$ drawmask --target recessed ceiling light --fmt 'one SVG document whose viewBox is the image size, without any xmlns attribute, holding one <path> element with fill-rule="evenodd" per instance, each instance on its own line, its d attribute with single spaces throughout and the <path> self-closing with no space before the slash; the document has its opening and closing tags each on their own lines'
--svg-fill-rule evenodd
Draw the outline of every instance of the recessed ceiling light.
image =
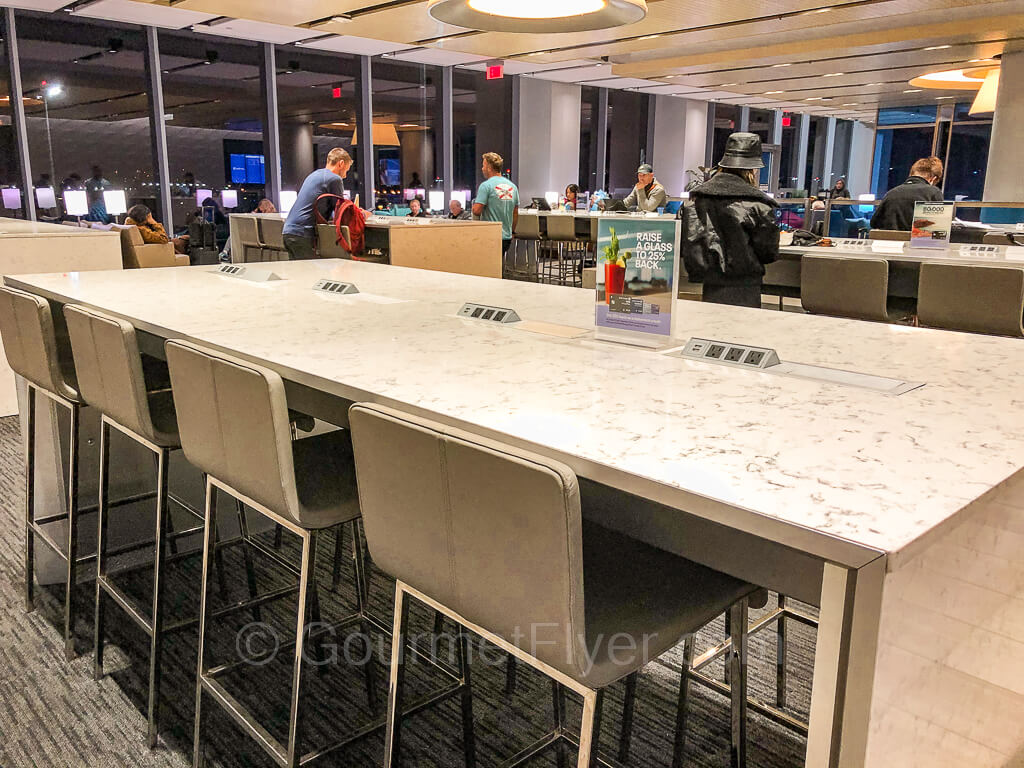
<svg viewBox="0 0 1024 768">
<path fill-rule="evenodd" d="M 536 51 L 538 52 L 533 52 L 528 54 L 528 56 L 535 56 L 544 55 L 545 52 L 541 51 Z"/>
<path fill-rule="evenodd" d="M 939 96 L 941 97 L 936 97 L 937 100 L 944 100 L 953 99 L 956 97 L 954 96 Z"/>
<path fill-rule="evenodd" d="M 434 41 L 435 44 L 439 44 L 447 41 L 451 38 L 445 37 L 441 37 L 443 38 L 439 38 Z"/>
<path fill-rule="evenodd" d="M 994 62 L 996 59 L 986 58 L 975 58 L 968 61 L 968 63 L 979 63 Z"/>
<path fill-rule="evenodd" d="M 823 75 L 823 77 L 837 77 L 842 76 L 846 73 L 831 73 Z"/>
<path fill-rule="evenodd" d="M 719 87 L 723 88 L 736 86 L 739 84 L 734 82 L 732 83 L 726 83 L 719 86 Z"/>
<path fill-rule="evenodd" d="M 792 64 L 790 63 L 778 63 L 780 64 L 776 64 L 772 65 L 772 68 L 783 68 L 792 66 Z"/>
<path fill-rule="evenodd" d="M 849 104 L 844 104 L 841 106 L 846 107 L 857 106 L 860 104 L 856 103 L 847 103 Z"/>
<path fill-rule="evenodd" d="M 810 97 L 805 99 L 805 101 L 819 101 L 824 100 L 824 97 Z"/>
<path fill-rule="evenodd" d="M 335 23 L 350 23 L 354 20 L 350 16 L 344 15 L 336 15 L 331 17 L 331 21 Z"/>
<path fill-rule="evenodd" d="M 785 92 L 783 91 L 769 91 L 771 92 L 766 92 L 762 95 L 777 95 L 782 94 Z"/>
<path fill-rule="evenodd" d="M 813 10 L 813 13 L 819 13 L 817 14 L 829 12 L 833 10 L 833 8 L 821 8 Z"/>
<path fill-rule="evenodd" d="M 429 0 L 427 11 L 433 19 L 449 24 L 472 29 L 501 32 L 544 33 L 580 32 L 607 28 L 639 22 L 648 14 L 645 0 L 560 0 L 554 3 L 547 0 Z"/>
<path fill-rule="evenodd" d="M 917 93 L 922 92 L 923 89 L 907 89 L 902 92 L 904 93 Z"/>
<path fill-rule="evenodd" d="M 930 51 L 948 49 L 952 47 L 952 45 L 947 44 L 945 45 L 930 46 L 922 49 L 924 51 Z"/>
<path fill-rule="evenodd" d="M 660 34 L 649 34 L 651 35 L 647 35 L 637 38 L 639 40 L 646 40 L 653 39 L 657 38 L 661 36 Z"/>
</svg>

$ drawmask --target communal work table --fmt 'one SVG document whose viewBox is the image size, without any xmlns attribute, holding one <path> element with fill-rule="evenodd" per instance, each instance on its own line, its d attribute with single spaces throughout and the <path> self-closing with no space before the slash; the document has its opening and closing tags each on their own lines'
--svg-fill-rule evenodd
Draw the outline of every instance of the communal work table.
<svg viewBox="0 0 1024 768">
<path fill-rule="evenodd" d="M 191 339 L 276 369 L 285 380 L 290 406 L 344 427 L 347 404 L 363 400 L 389 404 L 565 461 L 583 480 L 621 491 L 623 503 L 587 509 L 596 522 L 820 607 L 806 763 L 810 767 L 1011 766 L 1024 747 L 1024 470 L 1024 420 L 1018 375 L 1024 364 L 1024 344 L 1017 340 L 679 301 L 676 341 L 695 337 L 772 348 L 785 360 L 924 383 L 900 396 L 711 362 L 568 335 L 541 323 L 585 329 L 593 325 L 594 292 L 345 261 L 322 261 L 263 264 L 284 279 L 260 283 L 217 275 L 207 267 L 8 277 L 6 282 L 60 303 L 84 303 L 134 323 L 148 351 L 159 355 L 165 338 Z M 456 317 L 465 301 L 515 309 L 525 322 L 505 325 Z M 361 293 L 341 297 L 311 290 L 323 278 L 354 282 Z"/>
</svg>

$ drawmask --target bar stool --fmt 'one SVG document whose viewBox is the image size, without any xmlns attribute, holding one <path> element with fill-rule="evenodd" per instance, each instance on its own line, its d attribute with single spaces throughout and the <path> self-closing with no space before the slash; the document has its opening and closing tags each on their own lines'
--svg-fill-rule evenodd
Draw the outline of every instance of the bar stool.
<svg viewBox="0 0 1024 768">
<path fill-rule="evenodd" d="M 284 243 L 283 234 L 284 220 L 277 217 L 260 217 L 258 221 L 260 236 L 269 255 L 267 260 L 274 261 L 288 259 L 287 250 Z"/>
<path fill-rule="evenodd" d="M 65 657 L 71 659 L 74 655 L 74 604 L 76 577 L 80 565 L 92 560 L 92 556 L 78 557 L 80 413 L 83 402 L 77 388 L 77 379 L 67 343 L 58 344 L 54 320 L 49 303 L 41 297 L 3 286 L 0 290 L 0 329 L 8 362 L 12 370 L 27 381 L 28 397 L 25 440 L 26 460 L 25 470 L 26 484 L 25 602 L 27 611 L 34 610 L 34 544 L 37 536 L 66 563 L 64 619 Z M 35 519 L 36 391 L 67 409 L 70 415 L 66 512 Z M 66 519 L 68 528 L 66 544 L 62 547 L 43 526 Z"/>
<path fill-rule="evenodd" d="M 515 234 L 516 241 L 513 253 L 513 260 L 509 277 L 513 279 L 518 279 L 536 282 L 538 278 L 539 247 L 541 239 L 540 216 L 534 213 L 524 213 L 519 216 Z M 521 242 L 523 246 L 525 262 L 520 263 L 518 246 Z M 531 260 L 531 244 L 533 252 Z"/>
<path fill-rule="evenodd" d="M 232 219 L 232 225 L 236 228 L 242 248 L 242 257 L 241 261 L 245 262 L 249 261 L 249 253 L 254 250 L 258 253 L 257 261 L 264 261 L 266 246 L 260 236 L 258 218 L 251 216 L 237 216 Z"/>
<path fill-rule="evenodd" d="M 147 744 L 152 748 L 156 745 L 158 733 L 161 660 L 164 634 L 189 627 L 194 621 L 164 626 L 165 544 L 172 544 L 179 537 L 202 531 L 201 526 L 172 533 L 168 501 L 197 516 L 196 511 L 168 491 L 169 453 L 179 447 L 175 409 L 159 364 L 144 366 L 134 327 L 125 321 L 76 305 L 66 305 L 64 309 L 80 390 L 84 401 L 101 412 L 96 595 L 94 637 L 94 677 L 101 679 L 105 638 L 105 594 L 117 603 L 150 638 Z M 115 583 L 113 574 L 107 572 L 107 546 L 110 431 L 112 427 L 155 454 L 157 478 L 152 600 L 152 609 L 148 618 L 127 592 Z M 121 575 L 133 569 L 127 567 L 116 574 Z"/>
<path fill-rule="evenodd" d="M 384 768 L 400 764 L 400 717 L 404 712 L 405 634 L 411 596 L 552 678 L 555 729 L 502 765 L 517 766 L 553 747 L 563 761 L 566 744 L 578 747 L 578 768 L 595 765 L 605 688 L 635 672 L 727 609 L 733 611 L 736 643 L 731 647 L 733 765 L 745 763 L 746 602 L 756 587 L 584 521 L 577 478 L 569 467 L 544 457 L 383 406 L 359 403 L 349 409 L 360 501 L 368 543 L 376 565 L 397 578 Z M 475 764 L 471 692 L 465 691 L 461 702 L 467 766 Z M 565 722 L 565 688 L 583 697 L 583 717 L 578 736 Z M 611 640 L 629 638 L 631 644 Z"/>
<path fill-rule="evenodd" d="M 204 541 L 193 763 L 197 768 L 206 762 L 203 747 L 203 693 L 209 694 L 228 711 L 247 734 L 259 743 L 276 763 L 287 768 L 309 763 L 313 758 L 300 752 L 302 711 L 302 662 L 305 643 L 311 640 L 307 619 L 317 602 L 315 569 L 318 535 L 325 529 L 352 523 L 357 566 L 357 609 L 351 616 L 317 631 L 318 635 L 344 626 L 359 625 L 368 644 L 370 621 L 365 609 L 365 573 L 358 525 L 359 511 L 349 433 L 341 429 L 292 442 L 283 381 L 276 372 L 188 343 L 169 340 L 165 347 L 180 428 L 181 442 L 188 461 L 206 473 L 206 537 Z M 287 743 L 277 741 L 229 691 L 219 678 L 247 662 L 243 661 L 211 668 L 207 641 L 211 617 L 208 596 L 210 558 L 215 548 L 214 527 L 217 488 L 302 539 L 295 641 L 281 644 L 280 648 L 295 647 Z M 370 660 L 364 667 L 370 708 L 376 708 L 374 666 Z M 333 745 L 315 750 L 318 758 L 372 731 L 365 729 Z M 234 393 L 230 399 L 220 396 L 225 390 Z"/>
<path fill-rule="evenodd" d="M 894 322 L 913 313 L 911 306 L 896 307 L 889 297 L 889 264 L 885 259 L 865 258 L 850 258 L 820 255 L 805 255 L 801 257 L 800 278 L 800 293 L 802 308 L 811 313 L 882 322 Z"/>
<path fill-rule="evenodd" d="M 983 265 L 960 265 L 923 262 L 920 271 L 918 295 L 919 317 L 922 326 L 969 332 L 1020 337 L 1024 336 L 1022 317 L 1024 310 L 1024 270 L 1017 267 L 1002 267 Z"/>
<path fill-rule="evenodd" d="M 547 260 L 544 265 L 546 279 L 541 281 L 563 285 L 582 285 L 581 272 L 584 251 L 580 247 L 581 241 L 577 240 L 575 225 L 575 216 L 568 214 L 549 214 L 547 218 L 547 240 L 551 243 L 557 245 L 557 260 Z"/>
</svg>

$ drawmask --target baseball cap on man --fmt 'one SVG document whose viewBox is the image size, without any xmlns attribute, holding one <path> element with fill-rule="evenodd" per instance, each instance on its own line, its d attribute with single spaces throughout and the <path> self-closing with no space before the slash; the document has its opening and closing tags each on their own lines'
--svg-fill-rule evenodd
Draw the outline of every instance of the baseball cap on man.
<svg viewBox="0 0 1024 768">
<path fill-rule="evenodd" d="M 646 163 L 639 166 L 637 170 L 637 174 L 648 174 L 653 173 L 653 169 L 652 165 Z"/>
</svg>

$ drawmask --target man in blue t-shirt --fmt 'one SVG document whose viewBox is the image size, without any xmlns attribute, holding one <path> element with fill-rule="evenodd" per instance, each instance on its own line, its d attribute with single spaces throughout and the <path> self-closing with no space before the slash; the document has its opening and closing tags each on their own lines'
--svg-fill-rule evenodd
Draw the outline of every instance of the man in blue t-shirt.
<svg viewBox="0 0 1024 768">
<path fill-rule="evenodd" d="M 482 172 L 486 180 L 480 185 L 471 210 L 475 218 L 486 221 L 496 221 L 501 223 L 502 231 L 502 253 L 505 254 L 509 249 L 518 220 L 519 193 L 515 184 L 501 175 L 504 160 L 497 153 L 489 152 L 483 155 Z"/>
<path fill-rule="evenodd" d="M 314 171 L 305 179 L 289 212 L 283 230 L 283 239 L 290 258 L 295 260 L 316 258 L 315 240 L 316 226 L 315 203 L 320 195 L 328 193 L 342 197 L 344 192 L 342 180 L 347 174 L 352 165 L 352 159 L 344 149 L 334 148 L 328 153 L 325 167 Z"/>
</svg>

